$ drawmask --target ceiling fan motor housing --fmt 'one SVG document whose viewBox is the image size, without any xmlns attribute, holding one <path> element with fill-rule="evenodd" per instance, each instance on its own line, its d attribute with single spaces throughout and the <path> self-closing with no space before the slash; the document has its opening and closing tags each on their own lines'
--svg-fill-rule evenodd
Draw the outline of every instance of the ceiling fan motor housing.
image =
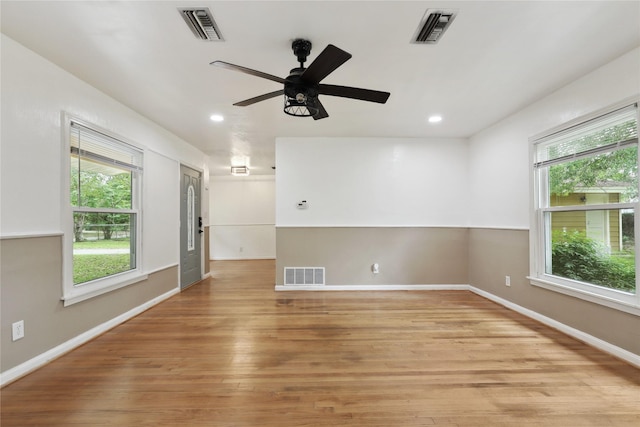
<svg viewBox="0 0 640 427">
<path fill-rule="evenodd" d="M 309 82 L 302 79 L 301 76 L 305 69 L 301 67 L 291 70 L 290 74 L 285 80 L 284 88 L 285 102 L 284 112 L 290 115 L 297 116 L 314 116 L 320 111 L 317 105 L 318 93 L 318 84 Z"/>
<path fill-rule="evenodd" d="M 301 76 L 305 69 L 303 68 L 296 68 L 291 70 L 290 75 L 285 79 L 284 92 L 290 98 L 297 99 L 299 94 L 304 95 L 305 99 L 316 99 L 318 95 L 318 83 L 311 83 L 302 79 Z"/>
</svg>

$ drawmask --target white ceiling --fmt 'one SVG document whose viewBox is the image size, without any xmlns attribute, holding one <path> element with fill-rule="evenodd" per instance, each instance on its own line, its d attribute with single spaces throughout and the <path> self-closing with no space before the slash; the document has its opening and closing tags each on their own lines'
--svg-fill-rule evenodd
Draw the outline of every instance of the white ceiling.
<svg viewBox="0 0 640 427">
<path fill-rule="evenodd" d="M 209 154 L 212 175 L 227 175 L 233 157 L 248 158 L 254 174 L 272 174 L 276 136 L 468 137 L 577 78 L 640 45 L 640 1 L 295 1 L 1 1 L 2 32 L 179 136 Z M 314 44 L 307 65 L 330 43 L 354 55 L 322 82 L 392 92 L 386 105 L 325 96 L 321 99 L 330 116 L 323 120 L 289 117 L 282 112 L 283 100 L 279 97 L 246 107 L 233 107 L 233 103 L 282 88 L 278 83 L 208 65 L 214 60 L 222 60 L 283 77 L 298 64 L 290 47 L 294 38 L 307 38 Z M 409 43 L 427 8 L 458 8 L 457 18 L 436 46 Z M 176 9 L 189 6 L 209 7 L 222 32 L 225 42 L 205 42 L 195 39 Z M 428 124 L 427 116 L 440 113 L 444 119 L 439 125 Z M 223 114 L 225 121 L 217 124 L 208 119 L 214 113 Z"/>
</svg>

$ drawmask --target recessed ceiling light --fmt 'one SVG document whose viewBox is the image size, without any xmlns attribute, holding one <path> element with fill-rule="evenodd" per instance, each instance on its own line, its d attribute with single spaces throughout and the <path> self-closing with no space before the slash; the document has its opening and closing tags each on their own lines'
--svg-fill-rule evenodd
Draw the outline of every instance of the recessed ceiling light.
<svg viewBox="0 0 640 427">
<path fill-rule="evenodd" d="M 210 119 L 215 122 L 220 122 L 224 121 L 224 117 L 222 115 L 216 114 L 214 114 L 210 116 Z"/>
<path fill-rule="evenodd" d="M 428 122 L 431 123 L 438 123 L 442 121 L 442 117 L 438 115 L 433 115 L 428 118 Z"/>
</svg>

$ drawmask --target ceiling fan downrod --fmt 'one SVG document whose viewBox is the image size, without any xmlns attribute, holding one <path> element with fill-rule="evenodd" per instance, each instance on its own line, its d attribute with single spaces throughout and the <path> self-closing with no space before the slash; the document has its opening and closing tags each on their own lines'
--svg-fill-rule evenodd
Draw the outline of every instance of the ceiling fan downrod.
<svg viewBox="0 0 640 427">
<path fill-rule="evenodd" d="M 310 41 L 302 39 L 297 39 L 292 42 L 292 49 L 300 64 L 300 68 L 304 68 L 304 63 L 306 62 L 307 58 L 311 51 L 312 45 Z"/>
</svg>

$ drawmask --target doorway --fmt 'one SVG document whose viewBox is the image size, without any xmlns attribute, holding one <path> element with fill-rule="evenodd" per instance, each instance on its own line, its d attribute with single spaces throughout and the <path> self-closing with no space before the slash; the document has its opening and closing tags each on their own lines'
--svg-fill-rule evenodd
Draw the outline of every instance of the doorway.
<svg viewBox="0 0 640 427">
<path fill-rule="evenodd" d="M 201 173 L 187 166 L 181 165 L 181 192 L 180 215 L 180 285 L 182 290 L 197 282 L 201 279 L 202 241 L 201 236 L 203 232 L 200 202 L 201 196 Z"/>
</svg>

